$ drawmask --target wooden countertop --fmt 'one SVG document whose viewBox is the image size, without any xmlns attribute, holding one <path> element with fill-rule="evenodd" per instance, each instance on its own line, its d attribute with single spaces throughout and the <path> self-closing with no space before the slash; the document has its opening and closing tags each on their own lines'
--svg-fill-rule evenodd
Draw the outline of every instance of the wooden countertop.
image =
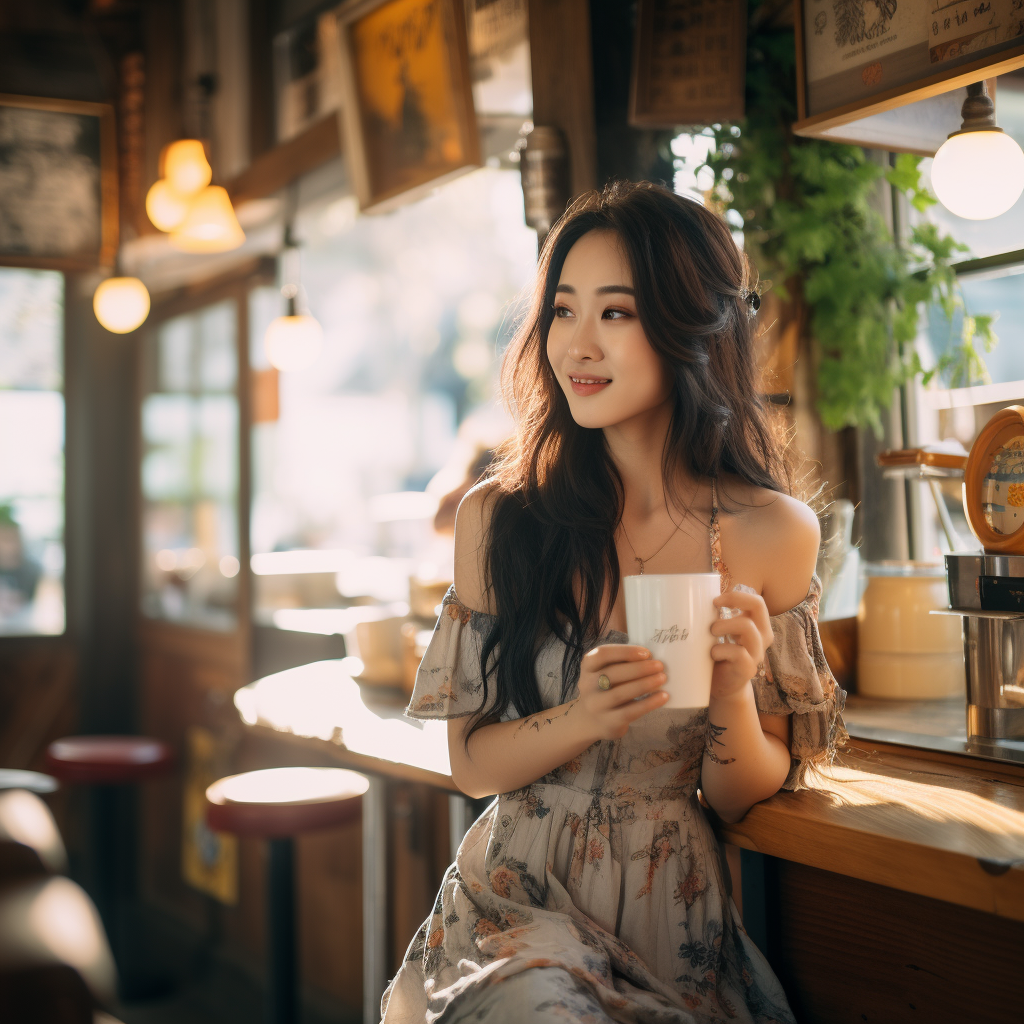
<svg viewBox="0 0 1024 1024">
<path fill-rule="evenodd" d="M 842 754 L 839 762 L 807 791 L 780 793 L 751 809 L 741 823 L 716 825 L 722 839 L 743 848 L 1024 922 L 1024 769 L 962 755 L 918 750 L 854 738 Z M 245 724 L 327 751 L 342 766 L 458 792 L 450 777 L 446 722 L 405 719 L 402 698 L 356 684 L 337 661 L 322 661 L 269 676 L 237 691 L 234 701 Z"/>
<path fill-rule="evenodd" d="M 752 808 L 740 823 L 718 823 L 720 838 L 743 848 L 1024 922 L 1024 771 L 961 755 L 914 751 L 871 741 L 851 740 L 834 767 L 811 790 L 782 792 Z"/>
<path fill-rule="evenodd" d="M 269 731 L 319 748 L 345 767 L 407 781 L 422 782 L 458 793 L 450 774 L 446 722 L 414 720 L 404 717 L 405 695 L 400 692 L 360 685 L 342 668 L 343 659 L 316 662 L 266 676 L 237 691 L 233 700 L 244 723 L 260 731 Z"/>
</svg>

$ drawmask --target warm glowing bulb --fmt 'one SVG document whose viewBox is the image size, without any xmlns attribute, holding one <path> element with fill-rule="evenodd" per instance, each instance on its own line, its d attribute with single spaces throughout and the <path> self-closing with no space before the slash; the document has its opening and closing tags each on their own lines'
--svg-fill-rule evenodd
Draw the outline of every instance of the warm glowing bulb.
<svg viewBox="0 0 1024 1024">
<path fill-rule="evenodd" d="M 164 177 L 173 189 L 183 196 L 189 196 L 199 191 L 209 184 L 212 178 L 212 168 L 207 160 L 202 142 L 195 139 L 183 139 L 170 144 L 164 152 L 162 161 Z"/>
<path fill-rule="evenodd" d="M 161 231 L 170 232 L 181 224 L 189 210 L 189 200 L 174 190 L 166 180 L 161 179 L 153 184 L 146 196 L 146 211 L 152 223 Z"/>
<path fill-rule="evenodd" d="M 310 316 L 289 315 L 279 317 L 272 321 L 267 330 L 265 337 L 265 350 L 270 363 L 280 371 L 302 370 L 312 364 L 319 354 L 323 344 L 323 330 L 318 321 Z"/>
<path fill-rule="evenodd" d="M 950 212 L 962 218 L 976 220 L 988 219 L 1001 215 L 1011 208 L 1024 190 L 1024 152 L 1013 138 L 1001 131 L 983 130 L 953 134 L 937 151 L 931 170 L 931 182 L 936 196 Z"/>
<path fill-rule="evenodd" d="M 120 334 L 128 333 L 135 330 L 144 322 L 150 311 L 150 295 L 144 284 L 136 277 L 112 277 L 101 283 L 94 293 L 93 302 L 94 312 L 99 323 L 109 331 Z"/>
<path fill-rule="evenodd" d="M 183 251 L 197 253 L 212 253 L 232 250 L 243 244 L 245 236 L 232 207 L 228 194 L 224 188 L 219 186 L 207 186 L 192 199 L 184 221 L 170 236 L 171 244 Z"/>
</svg>

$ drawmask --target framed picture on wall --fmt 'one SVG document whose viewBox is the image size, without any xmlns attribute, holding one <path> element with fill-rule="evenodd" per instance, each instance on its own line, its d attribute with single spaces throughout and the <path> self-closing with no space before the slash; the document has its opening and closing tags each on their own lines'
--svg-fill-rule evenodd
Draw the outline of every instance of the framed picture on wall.
<svg viewBox="0 0 1024 1024">
<path fill-rule="evenodd" d="M 482 164 L 472 97 L 463 0 L 378 0 L 339 12 L 340 71 L 342 78 L 341 128 L 354 188 L 362 210 L 382 211 L 414 199 L 428 189 Z"/>
<path fill-rule="evenodd" d="M 947 134 L 960 128 L 959 110 L 965 85 L 1024 68 L 1024 4 L 1017 0 L 804 0 L 797 0 L 795 12 L 798 120 L 793 129 L 796 134 L 923 153 L 934 153 L 933 136 L 941 143 Z M 914 103 L 915 111 L 905 114 L 896 112 Z"/>
<path fill-rule="evenodd" d="M 683 125 L 704 125 L 741 119 L 744 113 L 747 0 L 639 0 L 631 86 L 629 122 L 634 126 L 671 128 Z"/>
<path fill-rule="evenodd" d="M 0 264 L 61 270 L 80 270 L 113 265 L 118 239 L 117 145 L 112 107 L 102 104 L 0 94 Z"/>
</svg>

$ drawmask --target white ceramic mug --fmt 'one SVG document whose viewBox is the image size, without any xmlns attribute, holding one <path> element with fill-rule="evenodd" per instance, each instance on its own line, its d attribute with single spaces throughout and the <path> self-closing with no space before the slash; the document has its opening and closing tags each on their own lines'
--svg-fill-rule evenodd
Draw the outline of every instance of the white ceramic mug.
<svg viewBox="0 0 1024 1024">
<path fill-rule="evenodd" d="M 713 663 L 711 648 L 716 641 L 709 629 L 720 615 L 712 603 L 721 591 L 721 576 L 713 573 L 636 575 L 624 577 L 624 591 L 629 642 L 649 648 L 653 657 L 664 664 L 667 680 L 663 688 L 670 694 L 664 708 L 699 709 L 709 705 Z"/>
</svg>

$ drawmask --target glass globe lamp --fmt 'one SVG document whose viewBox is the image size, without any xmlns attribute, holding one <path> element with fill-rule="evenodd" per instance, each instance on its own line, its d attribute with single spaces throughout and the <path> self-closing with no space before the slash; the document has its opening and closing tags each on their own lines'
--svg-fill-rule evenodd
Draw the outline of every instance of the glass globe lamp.
<svg viewBox="0 0 1024 1024">
<path fill-rule="evenodd" d="M 1011 208 L 1024 190 L 1024 152 L 1015 140 L 995 125 L 994 105 L 983 81 L 967 86 L 968 95 L 962 108 L 963 124 L 960 130 L 951 134 L 936 153 L 931 170 L 931 183 L 937 198 L 951 213 L 966 219 L 979 220 L 997 217 Z"/>
<path fill-rule="evenodd" d="M 289 285 L 281 290 L 287 301 L 287 315 L 276 318 L 268 327 L 264 340 L 265 353 L 272 366 L 283 372 L 305 369 L 317 359 L 323 346 L 323 329 L 317 320 L 311 316 L 298 314 L 296 303 L 298 289 L 293 285 Z"/>
<path fill-rule="evenodd" d="M 145 204 L 147 215 L 156 228 L 164 232 L 170 232 L 179 227 L 184 220 L 189 210 L 189 198 L 178 193 L 165 179 L 158 179 L 148 191 Z"/>
<path fill-rule="evenodd" d="M 209 185 L 212 178 L 212 169 L 206 157 L 203 143 L 197 139 L 183 139 L 170 144 L 163 153 L 163 177 L 178 194 L 185 197 L 192 195 Z"/>
<path fill-rule="evenodd" d="M 139 327 L 146 319 L 150 310 L 150 295 L 142 281 L 134 277 L 117 276 L 109 278 L 101 283 L 94 293 L 93 302 L 94 312 L 100 324 L 110 332 L 120 334 L 130 333 Z"/>
</svg>

